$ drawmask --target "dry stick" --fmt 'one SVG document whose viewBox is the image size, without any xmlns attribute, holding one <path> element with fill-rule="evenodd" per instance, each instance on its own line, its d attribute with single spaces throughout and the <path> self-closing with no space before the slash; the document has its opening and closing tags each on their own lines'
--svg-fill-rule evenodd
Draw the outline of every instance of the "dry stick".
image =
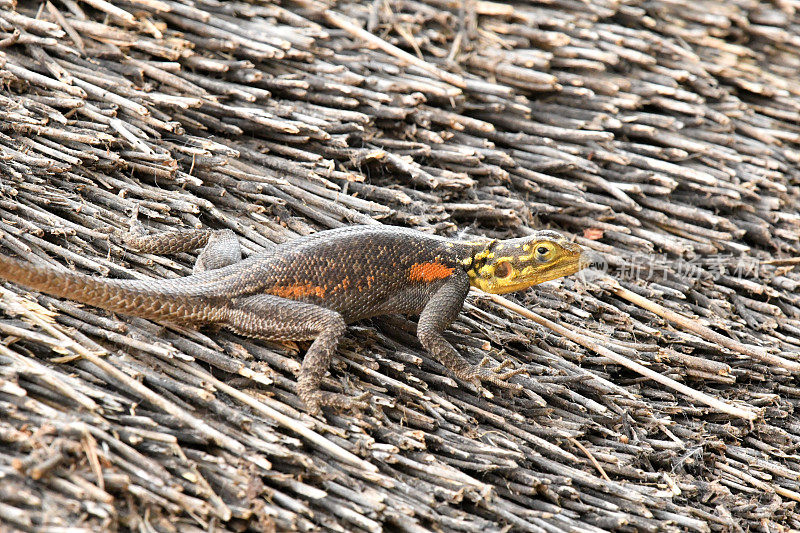
<svg viewBox="0 0 800 533">
<path fill-rule="evenodd" d="M 787 488 L 785 488 L 775 484 L 768 484 L 753 476 L 743 471 L 737 469 L 726 463 L 718 462 L 715 466 L 719 469 L 740 479 L 751 484 L 764 492 L 773 491 L 777 494 L 792 499 L 796 501 L 800 501 L 800 493 Z"/>
<path fill-rule="evenodd" d="M 595 352 L 619 364 L 685 395 L 692 399 L 731 415 L 749 420 L 756 420 L 758 413 L 734 406 L 704 393 L 691 388 L 672 379 L 664 376 L 599 345 L 586 337 L 542 317 L 525 308 L 506 299 L 499 295 L 489 294 L 473 288 L 475 292 L 486 296 L 494 302 L 551 330 L 562 335 L 570 340 Z"/>
<path fill-rule="evenodd" d="M 568 437 L 569 441 L 583 452 L 605 480 L 610 482 L 611 480 L 605 471 L 596 459 L 587 448 L 576 439 L 572 437 Z"/>
<path fill-rule="evenodd" d="M 465 80 L 460 76 L 440 69 L 434 65 L 415 56 L 399 48 L 368 32 L 347 18 L 326 9 L 324 15 L 327 21 L 336 26 L 346 31 L 355 37 L 363 40 L 377 47 L 387 53 L 409 64 L 413 65 L 434 75 L 440 79 L 450 84 L 460 88 L 466 88 Z"/>
<path fill-rule="evenodd" d="M 762 261 L 761 264 L 779 266 L 783 266 L 800 265 L 800 257 L 793 257 L 791 258 L 779 259 L 766 261 Z"/>
<path fill-rule="evenodd" d="M 193 366 L 176 360 L 174 364 L 183 370 L 211 384 L 219 390 L 238 400 L 263 414 L 289 430 L 295 432 L 346 464 L 363 469 L 368 472 L 378 472 L 377 467 L 363 460 L 313 431 L 296 420 L 272 408 L 252 397 L 237 390 L 220 381 L 211 375 Z"/>
<path fill-rule="evenodd" d="M 104 0 L 84 0 L 84 2 L 99 10 L 123 20 L 127 23 L 133 25 L 137 22 L 135 17 L 130 13 Z"/>
<path fill-rule="evenodd" d="M 99 367 L 103 372 L 127 386 L 133 394 L 137 395 L 171 415 L 217 445 L 234 453 L 243 454 L 246 448 L 238 441 L 220 432 L 156 393 L 103 359 L 95 353 L 78 343 L 64 333 L 60 326 L 53 324 L 46 319 L 46 314 L 38 303 L 27 301 L 12 292 L 0 288 L 0 297 L 9 301 L 19 315 L 40 328 L 61 342 L 64 349 L 71 350 L 79 354 L 84 359 Z"/>
<path fill-rule="evenodd" d="M 81 52 L 84 52 L 85 48 L 84 42 L 80 35 L 71 25 L 56 7 L 49 1 L 46 4 L 47 9 L 56 21 L 65 31 L 76 46 Z"/>
<path fill-rule="evenodd" d="M 773 366 L 785 369 L 792 372 L 800 372 L 800 363 L 768 353 L 766 349 L 757 346 L 745 344 L 715 332 L 691 319 L 664 307 L 622 287 L 614 279 L 606 278 L 601 281 L 601 286 L 618 296 L 654 313 L 663 318 L 679 325 L 709 341 L 720 345 L 731 350 L 748 356 Z"/>
<path fill-rule="evenodd" d="M 34 359 L 20 355 L 7 347 L 3 344 L 0 344 L 0 354 L 14 362 L 19 368 L 23 368 L 33 376 L 35 376 L 37 382 L 43 386 L 47 386 L 58 393 L 74 401 L 89 411 L 96 411 L 100 410 L 100 406 L 89 397 L 79 391 L 75 390 L 66 383 L 60 379 L 58 375 Z"/>
</svg>

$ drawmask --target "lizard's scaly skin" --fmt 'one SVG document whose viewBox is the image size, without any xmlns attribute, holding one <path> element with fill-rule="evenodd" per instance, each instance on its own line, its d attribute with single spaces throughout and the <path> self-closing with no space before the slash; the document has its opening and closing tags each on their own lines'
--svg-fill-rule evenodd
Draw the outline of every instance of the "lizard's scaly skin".
<svg viewBox="0 0 800 533">
<path fill-rule="evenodd" d="M 311 413 L 318 413 L 320 405 L 350 407 L 355 402 L 343 395 L 318 390 L 320 383 L 347 323 L 369 317 L 393 313 L 420 314 L 418 337 L 425 348 L 459 377 L 478 385 L 484 381 L 511 388 L 506 379 L 519 371 L 500 374 L 465 361 L 441 334 L 457 316 L 471 284 L 490 292 L 504 293 L 576 272 L 586 264 L 580 248 L 553 231 L 542 231 L 525 238 L 502 241 L 493 240 L 457 241 L 403 228 L 383 226 L 356 226 L 322 232 L 298 239 L 240 261 L 234 233 L 203 230 L 121 239 L 139 250 L 163 253 L 181 251 L 207 245 L 199 260 L 204 265 L 190 276 L 165 280 L 119 280 L 98 278 L 45 266 L 39 266 L 0 255 L 0 277 L 46 293 L 117 312 L 150 319 L 194 325 L 219 324 L 243 335 L 274 340 L 314 340 L 304 360 L 296 389 Z"/>
</svg>

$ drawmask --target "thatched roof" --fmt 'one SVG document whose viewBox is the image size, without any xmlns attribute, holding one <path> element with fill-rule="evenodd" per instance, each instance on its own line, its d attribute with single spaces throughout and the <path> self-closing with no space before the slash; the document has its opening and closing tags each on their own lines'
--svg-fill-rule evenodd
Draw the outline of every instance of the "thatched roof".
<svg viewBox="0 0 800 533">
<path fill-rule="evenodd" d="M 127 252 L 106 238 L 139 206 L 140 219 L 153 230 L 192 227 L 232 228 L 248 252 L 323 228 L 374 222 L 416 227 L 442 234 L 523 235 L 537 227 L 558 228 L 604 256 L 608 267 L 513 296 L 520 303 L 572 332 L 556 333 L 481 296 L 471 295 L 449 336 L 469 360 L 512 358 L 529 369 L 522 394 L 483 398 L 431 360 L 414 339 L 414 321 L 390 316 L 350 327 L 325 386 L 351 395 L 371 391 L 376 409 L 360 415 L 328 412 L 324 421 L 306 415 L 292 389 L 304 348 L 259 342 L 222 332 L 182 330 L 75 305 L 0 283 L 0 531 L 186 531 L 355 530 L 592 532 L 603 530 L 771 531 L 800 527 L 800 423 L 794 409 L 800 400 L 800 276 L 793 268 L 800 256 L 800 81 L 800 4 L 792 0 L 731 2 L 559 0 L 530 4 L 435 0 L 270 3 L 208 0 L 103 0 L 32 2 L 0 1 L 0 251 L 110 277 L 172 277 L 189 273 L 192 256 L 156 257 Z M 689 387 L 643 377 L 619 362 L 627 359 Z"/>
</svg>

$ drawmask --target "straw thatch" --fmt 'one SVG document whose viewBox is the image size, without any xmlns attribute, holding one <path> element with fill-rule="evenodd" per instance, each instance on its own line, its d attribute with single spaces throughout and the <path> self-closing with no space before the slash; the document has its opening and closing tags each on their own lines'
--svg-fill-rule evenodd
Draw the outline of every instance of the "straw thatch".
<svg viewBox="0 0 800 533">
<path fill-rule="evenodd" d="M 474 294 L 448 335 L 469 360 L 512 358 L 529 369 L 522 394 L 483 398 L 431 360 L 414 339 L 414 320 L 389 316 L 350 327 L 325 386 L 349 394 L 372 393 L 373 410 L 360 414 L 327 412 L 325 421 L 304 414 L 292 386 L 305 347 L 259 342 L 222 332 L 184 330 L 87 308 L 0 282 L 0 531 L 448 531 L 777 531 L 800 528 L 800 422 L 793 409 L 800 401 L 800 259 L 800 18 L 798 1 L 550 0 L 529 4 L 441 0 L 248 2 L 209 0 L 60 0 L 29 2 L 0 1 L 0 249 L 4 253 L 109 277 L 172 277 L 189 273 L 192 256 L 158 257 L 127 252 L 108 238 L 112 229 L 127 229 L 132 211 L 152 230 L 192 227 L 231 228 L 249 252 L 311 231 L 358 223 L 407 225 L 443 234 L 523 235 L 538 227 L 560 228 L 605 258 L 605 267 L 515 296 L 518 302 L 569 331 L 558 333 Z M 619 363 L 628 359 L 689 388 L 644 377 Z"/>
</svg>

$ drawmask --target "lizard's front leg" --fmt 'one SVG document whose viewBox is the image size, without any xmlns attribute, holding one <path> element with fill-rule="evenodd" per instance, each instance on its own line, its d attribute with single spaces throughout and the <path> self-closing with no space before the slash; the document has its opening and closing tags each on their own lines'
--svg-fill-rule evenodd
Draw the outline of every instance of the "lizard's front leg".
<svg viewBox="0 0 800 533">
<path fill-rule="evenodd" d="M 256 295 L 232 299 L 222 324 L 232 330 L 247 336 L 275 340 L 307 340 L 314 339 L 303 360 L 296 388 L 298 394 L 312 415 L 320 414 L 320 406 L 330 406 L 340 409 L 365 408 L 366 404 L 354 398 L 337 393 L 320 390 L 320 384 L 340 340 L 346 329 L 346 325 L 342 315 L 335 311 L 316 305 L 287 299 L 271 295 Z"/>
<path fill-rule="evenodd" d="M 496 371 L 506 367 L 506 362 L 497 369 L 486 368 L 483 363 L 474 365 L 465 360 L 441 334 L 455 319 L 461 310 L 470 286 L 467 274 L 462 271 L 457 271 L 447 281 L 430 299 L 420 315 L 417 334 L 420 341 L 429 353 L 461 379 L 472 383 L 481 389 L 481 382 L 485 381 L 504 388 L 519 390 L 521 386 L 507 381 L 510 377 L 527 371 L 523 368 L 500 373 Z"/>
</svg>

